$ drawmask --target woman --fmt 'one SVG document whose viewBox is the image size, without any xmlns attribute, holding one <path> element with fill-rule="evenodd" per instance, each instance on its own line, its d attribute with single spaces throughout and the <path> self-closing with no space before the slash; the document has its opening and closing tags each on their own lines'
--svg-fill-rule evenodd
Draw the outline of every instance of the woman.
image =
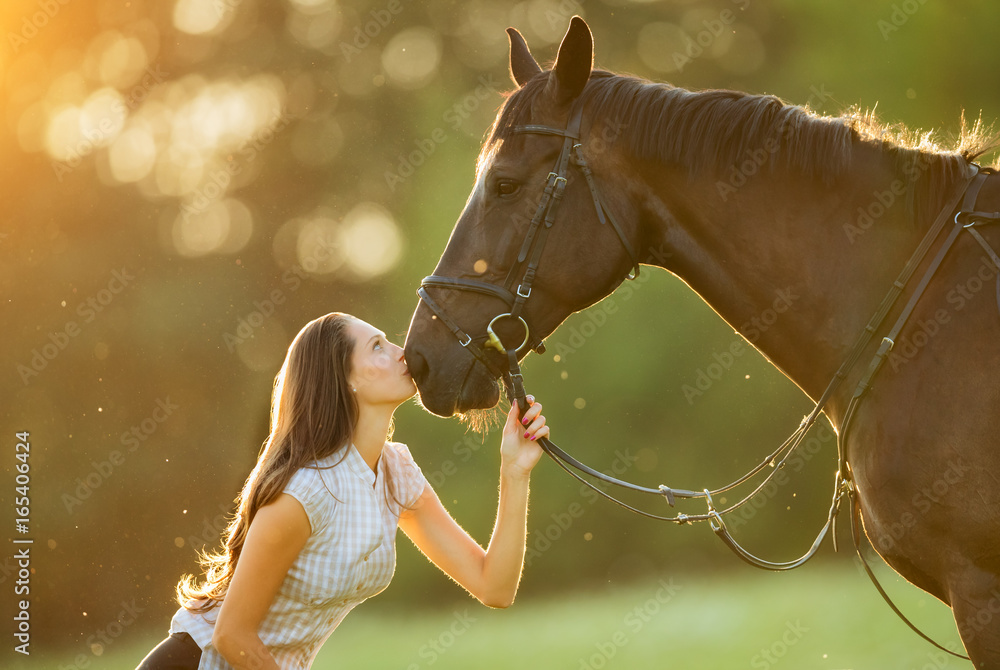
<svg viewBox="0 0 1000 670">
<path fill-rule="evenodd" d="M 181 607 L 173 617 L 169 636 L 144 659 L 138 670 L 243 668 L 266 669 L 309 667 L 326 638 L 355 605 L 386 588 L 394 571 L 396 527 L 401 529 L 431 561 L 488 607 L 509 607 L 516 593 L 524 558 L 529 474 L 542 453 L 534 439 L 550 434 L 538 403 L 533 403 L 518 424 L 518 408 L 512 407 L 503 430 L 499 510 L 489 547 L 484 551 L 449 515 L 403 444 L 390 442 L 394 409 L 417 392 L 398 346 L 388 342 L 383 332 L 347 314 L 332 313 L 308 323 L 293 340 L 273 388 L 270 435 L 240 495 L 238 514 L 229 527 L 224 552 L 202 557 L 207 579 L 198 585 L 189 574 L 176 587 Z"/>
</svg>

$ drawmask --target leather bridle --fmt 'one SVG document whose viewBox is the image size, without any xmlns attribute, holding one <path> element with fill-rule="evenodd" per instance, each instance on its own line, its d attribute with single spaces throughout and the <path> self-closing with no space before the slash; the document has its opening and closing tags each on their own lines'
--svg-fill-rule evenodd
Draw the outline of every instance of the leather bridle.
<svg viewBox="0 0 1000 670">
<path fill-rule="evenodd" d="M 562 148 L 555 165 L 546 178 L 542 195 L 531 220 L 517 256 L 508 273 L 503 286 L 470 279 L 432 275 L 424 278 L 417 293 L 435 315 L 470 353 L 497 377 L 503 377 L 508 384 L 523 385 L 517 360 L 518 355 L 525 347 L 544 353 L 544 341 L 532 333 L 523 313 L 532 292 L 536 274 L 549 232 L 553 225 L 567 185 L 571 166 L 577 166 L 586 179 L 600 224 L 610 224 L 632 262 L 633 270 L 626 278 L 633 279 L 639 275 L 639 261 L 631 243 L 614 217 L 604 204 L 583 153 L 580 140 L 584 105 L 578 100 L 570 109 L 567 127 L 563 129 L 542 125 L 518 125 L 511 130 L 515 134 L 533 134 L 563 137 Z M 488 324 L 484 335 L 473 337 L 460 327 L 428 292 L 429 288 L 474 292 L 497 298 L 506 303 L 507 311 L 495 315 Z M 519 322 L 524 331 L 523 341 L 514 349 L 506 348 L 493 326 L 504 319 Z M 488 347 L 507 357 L 508 366 L 506 371 L 496 365 L 486 353 Z M 523 387 L 519 395 L 523 399 Z"/>
<path fill-rule="evenodd" d="M 920 297 L 960 232 L 967 230 L 985 250 L 997 267 L 997 303 L 1000 310 L 1000 257 L 973 227 L 1000 222 L 1000 213 L 975 211 L 977 195 L 987 176 L 995 171 L 970 164 L 969 172 L 929 229 L 814 407 L 788 439 L 753 469 L 726 487 L 696 491 L 666 487 L 649 488 L 623 481 L 587 466 L 544 437 L 539 440 L 540 446 L 561 468 L 605 498 L 642 516 L 682 524 L 704 520 L 735 554 L 754 567 L 779 571 L 800 567 L 814 555 L 831 527 L 833 544 L 837 548 L 835 524 L 842 497 L 849 496 L 852 506 L 852 532 L 856 549 L 870 577 L 892 610 L 923 638 L 952 655 L 967 659 L 933 641 L 915 627 L 894 605 L 876 579 L 861 551 L 859 525 L 860 507 L 843 444 L 853 416 Z M 586 178 L 599 220 L 612 226 L 629 256 L 634 269 L 626 278 L 633 279 L 639 275 L 639 262 L 633 248 L 618 223 L 604 205 L 580 144 L 583 107 L 578 99 L 571 110 L 566 130 L 539 125 L 514 126 L 513 133 L 552 135 L 564 138 L 561 152 L 553 170 L 548 175 L 542 196 L 516 258 L 502 287 L 485 282 L 432 275 L 423 279 L 417 294 L 466 349 L 493 374 L 503 378 L 508 397 L 524 413 L 527 404 L 517 356 L 526 346 L 542 354 L 545 343 L 531 332 L 522 312 L 532 293 L 532 286 L 547 236 L 566 188 L 570 166 L 575 164 Z M 838 437 L 838 461 L 833 498 L 825 523 L 808 551 L 800 559 L 784 562 L 769 562 L 748 552 L 730 535 L 722 516 L 736 510 L 758 495 L 801 443 L 842 381 L 844 381 L 874 337 L 948 221 L 954 223 L 897 319 L 886 335 L 854 392 Z M 475 292 L 501 299 L 510 308 L 489 321 L 485 335 L 474 338 L 460 328 L 427 292 L 428 287 Z M 676 498 L 703 498 L 708 506 L 705 514 L 663 516 L 643 511 L 621 501 L 578 474 L 574 469 L 604 482 L 637 492 L 662 496 L 672 508 Z M 737 487 L 768 468 L 771 472 L 744 499 L 718 511 L 712 497 Z M 516 349 L 506 348 L 494 331 L 494 324 L 506 318 L 521 322 L 525 338 Z M 499 368 L 487 355 L 485 348 L 492 348 L 507 357 L 508 369 Z"/>
</svg>

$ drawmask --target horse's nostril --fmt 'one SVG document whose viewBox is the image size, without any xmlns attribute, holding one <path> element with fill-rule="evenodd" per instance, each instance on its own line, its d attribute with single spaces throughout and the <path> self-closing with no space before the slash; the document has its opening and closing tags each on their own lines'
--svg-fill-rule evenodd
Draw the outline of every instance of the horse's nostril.
<svg viewBox="0 0 1000 670">
<path fill-rule="evenodd" d="M 417 352 L 414 351 L 410 352 L 406 352 L 405 359 L 410 375 L 419 385 L 429 372 L 429 366 L 424 356 Z"/>
</svg>

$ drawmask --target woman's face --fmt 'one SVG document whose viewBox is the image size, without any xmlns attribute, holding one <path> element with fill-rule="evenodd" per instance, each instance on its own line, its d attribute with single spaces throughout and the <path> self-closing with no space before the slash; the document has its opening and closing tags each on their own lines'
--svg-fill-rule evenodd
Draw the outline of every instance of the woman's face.
<svg viewBox="0 0 1000 670">
<path fill-rule="evenodd" d="M 354 343 L 352 358 L 352 371 L 349 381 L 354 389 L 359 402 L 371 404 L 392 404 L 394 407 L 416 394 L 416 387 L 407 369 L 402 348 L 388 341 L 384 333 L 364 321 L 354 319 L 348 327 Z"/>
</svg>

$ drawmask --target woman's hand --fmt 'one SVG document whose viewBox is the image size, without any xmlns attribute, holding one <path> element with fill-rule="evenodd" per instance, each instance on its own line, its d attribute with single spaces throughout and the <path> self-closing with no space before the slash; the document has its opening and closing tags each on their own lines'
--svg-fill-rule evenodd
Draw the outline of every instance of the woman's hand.
<svg viewBox="0 0 1000 670">
<path fill-rule="evenodd" d="M 542 413 L 542 405 L 535 402 L 533 396 L 528 395 L 526 399 L 530 405 L 523 417 L 519 417 L 519 411 L 516 403 L 511 406 L 503 431 L 501 448 L 502 462 L 501 468 L 502 472 L 510 475 L 527 477 L 540 458 L 543 452 L 536 439 L 549 436 L 549 428 Z"/>
</svg>

